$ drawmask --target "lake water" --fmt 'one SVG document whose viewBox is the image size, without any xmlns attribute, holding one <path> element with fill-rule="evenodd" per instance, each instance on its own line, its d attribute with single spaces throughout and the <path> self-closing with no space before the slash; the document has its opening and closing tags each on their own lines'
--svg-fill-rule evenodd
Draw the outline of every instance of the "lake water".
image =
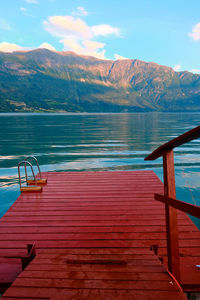
<svg viewBox="0 0 200 300">
<path fill-rule="evenodd" d="M 35 155 L 39 162 L 42 171 L 95 171 L 104 170 L 108 171 L 127 170 L 146 170 L 153 169 L 158 176 L 162 179 L 162 160 L 150 161 L 143 161 L 146 156 L 161 144 L 199 125 L 200 123 L 200 113 L 133 113 L 131 114 L 0 114 L 0 194 L 0 217 L 4 214 L 20 193 L 18 183 L 17 164 L 28 155 Z M 175 167 L 177 191 L 177 198 L 186 201 L 200 205 L 200 139 L 186 144 L 180 147 L 175 150 Z"/>
</svg>

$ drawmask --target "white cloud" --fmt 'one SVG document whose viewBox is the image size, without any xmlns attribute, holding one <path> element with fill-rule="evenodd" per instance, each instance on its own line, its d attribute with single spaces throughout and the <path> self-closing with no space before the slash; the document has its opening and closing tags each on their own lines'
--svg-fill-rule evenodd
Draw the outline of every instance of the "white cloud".
<svg viewBox="0 0 200 300">
<path fill-rule="evenodd" d="M 105 50 L 104 48 L 106 44 L 94 40 L 97 36 L 102 36 L 107 37 L 105 36 L 111 35 L 120 36 L 120 30 L 107 24 L 102 24 L 94 26 L 88 26 L 81 18 L 77 18 L 72 16 L 51 16 L 43 23 L 46 31 L 47 31 L 54 36 L 61 38 L 60 42 L 64 44 L 63 50 L 67 51 L 68 50 L 78 53 L 83 55 L 94 56 L 98 58 L 105 59 Z M 87 12 L 82 7 L 78 7 L 79 12 L 85 15 Z"/>
<path fill-rule="evenodd" d="M 25 2 L 32 4 L 38 4 L 38 0 L 25 0 Z"/>
<path fill-rule="evenodd" d="M 22 47 L 15 44 L 5 42 L 1 42 L 3 43 L 0 43 L 0 51 L 5 52 L 12 52 L 24 49 Z"/>
<path fill-rule="evenodd" d="M 1 42 L 3 43 L 0 43 L 0 51 L 5 52 L 6 52 L 23 51 L 21 50 L 26 51 L 27 51 L 39 48 L 43 48 L 48 49 L 52 51 L 56 51 L 56 49 L 51 45 L 47 43 L 43 43 L 38 47 L 23 47 L 16 44 L 9 43 L 5 42 Z"/>
<path fill-rule="evenodd" d="M 64 43 L 64 47 L 63 50 L 69 50 L 75 52 L 79 54 L 83 52 L 83 47 L 76 42 L 72 40 L 69 40 L 65 39 L 60 41 L 60 42 Z"/>
<path fill-rule="evenodd" d="M 100 49 L 104 48 L 105 44 L 103 43 L 98 42 L 94 41 L 91 41 L 87 40 L 89 41 L 84 41 L 83 43 L 86 47 L 87 48 L 93 50 Z"/>
<path fill-rule="evenodd" d="M 80 39 L 90 39 L 92 36 L 91 30 L 89 26 L 83 21 L 79 18 L 75 18 L 72 16 L 53 16 L 48 18 L 48 21 L 44 21 L 44 25 L 46 30 L 53 35 L 56 36 L 63 38 L 71 39 L 75 40 Z"/>
<path fill-rule="evenodd" d="M 121 56 L 117 54 L 114 55 L 114 56 L 116 60 L 123 60 L 128 59 L 128 58 Z"/>
<path fill-rule="evenodd" d="M 200 40 L 200 23 L 196 24 L 193 28 L 191 33 L 189 33 L 189 35 L 192 39 L 196 41 Z"/>
<path fill-rule="evenodd" d="M 43 43 L 37 48 L 44 48 L 52 51 L 56 51 L 56 50 L 53 46 L 48 43 Z"/>
<path fill-rule="evenodd" d="M 174 71 L 179 72 L 181 69 L 181 65 L 178 64 L 173 67 Z"/>
<path fill-rule="evenodd" d="M 22 7 L 19 9 L 23 12 L 26 12 L 28 10 L 26 8 Z"/>
<path fill-rule="evenodd" d="M 200 74 L 200 69 L 192 69 L 191 72 L 193 73 Z"/>
<path fill-rule="evenodd" d="M 102 25 L 92 26 L 92 28 L 91 28 L 94 35 L 95 36 L 107 36 L 113 34 L 117 36 L 120 36 L 120 30 L 117 28 L 111 26 L 107 24 L 100 24 Z"/>
<path fill-rule="evenodd" d="M 88 14 L 88 13 L 83 7 L 79 6 L 78 8 L 77 6 L 77 11 L 72 12 L 73 15 L 80 16 L 87 16 Z"/>
<path fill-rule="evenodd" d="M 6 30 L 10 30 L 12 28 L 10 26 L 4 19 L 0 18 L 0 29 Z"/>
<path fill-rule="evenodd" d="M 72 40 L 68 40 L 66 39 L 61 41 L 63 44 L 64 42 L 64 50 L 72 51 L 78 54 L 88 56 L 92 56 L 96 57 L 100 59 L 105 59 L 105 50 L 101 50 L 104 48 L 105 44 L 94 41 L 87 40 L 82 42 L 82 44 Z"/>
</svg>

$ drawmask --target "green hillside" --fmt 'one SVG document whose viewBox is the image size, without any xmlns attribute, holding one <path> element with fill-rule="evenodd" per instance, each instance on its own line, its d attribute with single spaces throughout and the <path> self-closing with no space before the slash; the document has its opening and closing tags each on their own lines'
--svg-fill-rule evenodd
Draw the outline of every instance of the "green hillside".
<svg viewBox="0 0 200 300">
<path fill-rule="evenodd" d="M 0 52 L 0 111 L 4 112 L 29 111 L 27 112 L 42 111 L 52 112 L 56 111 L 77 112 L 97 112 L 150 111 L 154 110 L 159 111 L 200 111 L 200 75 L 194 74 L 187 72 L 175 72 L 171 68 L 159 65 L 155 63 L 148 63 L 137 60 L 123 60 L 117 61 L 105 60 L 101 60 L 91 57 L 86 57 L 77 55 L 71 52 L 55 52 L 44 49 L 39 49 L 25 52 L 6 53 Z"/>
</svg>

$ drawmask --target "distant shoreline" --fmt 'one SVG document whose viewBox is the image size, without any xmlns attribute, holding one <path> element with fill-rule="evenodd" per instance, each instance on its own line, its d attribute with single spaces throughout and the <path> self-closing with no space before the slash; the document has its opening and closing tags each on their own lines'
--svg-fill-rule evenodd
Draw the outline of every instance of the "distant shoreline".
<svg viewBox="0 0 200 300">
<path fill-rule="evenodd" d="M 176 113 L 185 114 L 196 114 L 200 113 L 200 111 L 148 111 L 144 112 L 145 111 L 141 112 L 0 112 L 0 116 L 5 115 L 111 115 L 115 114 L 116 115 L 129 114 L 133 115 L 131 114 L 178 114 Z"/>
</svg>

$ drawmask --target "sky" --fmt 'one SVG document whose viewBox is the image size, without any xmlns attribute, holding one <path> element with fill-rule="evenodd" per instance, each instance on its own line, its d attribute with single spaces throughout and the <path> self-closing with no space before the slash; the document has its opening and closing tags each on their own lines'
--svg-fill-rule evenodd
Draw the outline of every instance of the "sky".
<svg viewBox="0 0 200 300">
<path fill-rule="evenodd" d="M 171 67 L 176 71 L 189 71 L 195 73 L 200 73 L 200 0 L 113 0 L 0 0 L 0 51 L 9 52 L 20 50 L 31 50 L 37 48 L 45 48 L 57 51 L 72 51 L 78 54 L 94 56 L 103 59 L 137 59 L 149 62 L 155 62 L 159 64 Z"/>
</svg>

